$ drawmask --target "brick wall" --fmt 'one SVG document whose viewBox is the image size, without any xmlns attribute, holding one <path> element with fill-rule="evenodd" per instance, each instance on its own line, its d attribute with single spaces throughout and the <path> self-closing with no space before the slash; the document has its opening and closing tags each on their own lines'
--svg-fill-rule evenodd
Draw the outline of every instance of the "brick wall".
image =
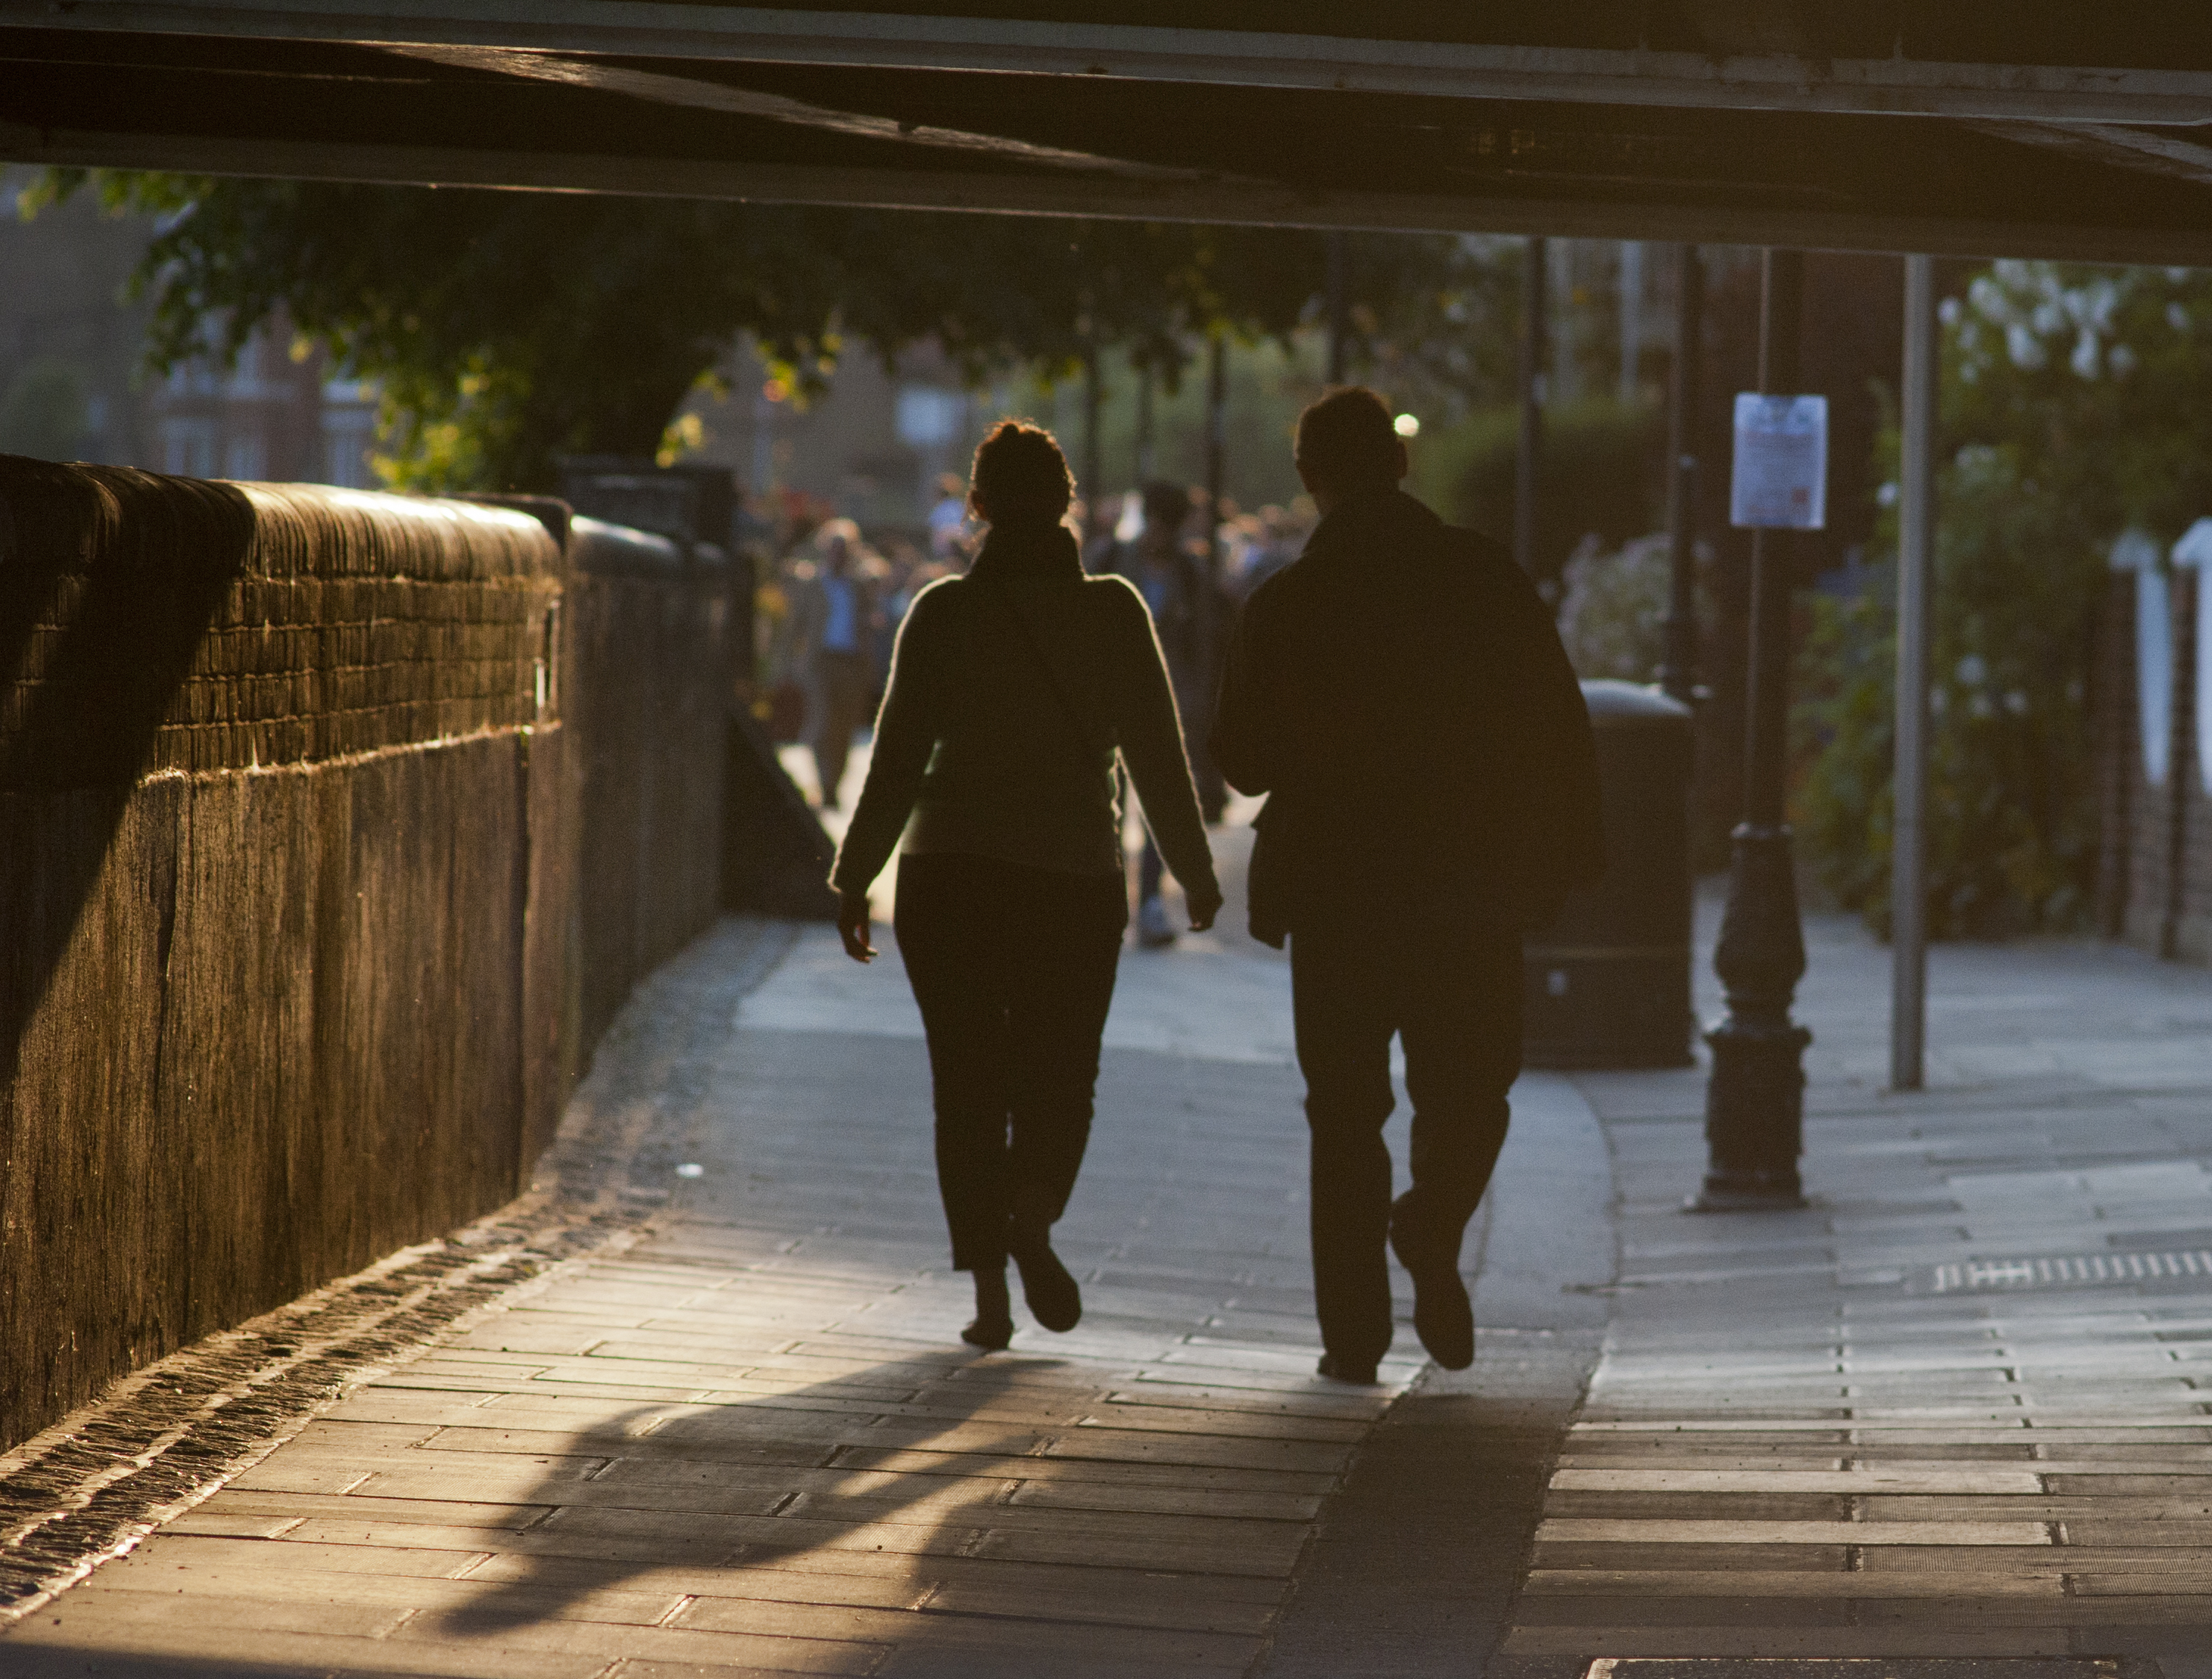
<svg viewBox="0 0 2212 1679">
<path fill-rule="evenodd" d="M 684 946 L 719 912 L 722 868 L 722 765 L 731 699 L 729 570 L 718 549 L 705 551 L 585 517 L 570 524 L 567 648 L 571 668 L 565 707 L 579 800 L 580 989 L 579 1001 L 581 1042 L 595 1043 L 639 978 Z"/>
<path fill-rule="evenodd" d="M 554 520 L 507 508 L 296 487 L 214 484 L 0 457 L 0 1447 L 24 1437 L 134 1366 L 503 1203 L 523 1184 L 594 1037 L 636 976 L 711 921 L 716 905 L 725 628 L 712 582 L 694 571 L 570 578 Z"/>
</svg>

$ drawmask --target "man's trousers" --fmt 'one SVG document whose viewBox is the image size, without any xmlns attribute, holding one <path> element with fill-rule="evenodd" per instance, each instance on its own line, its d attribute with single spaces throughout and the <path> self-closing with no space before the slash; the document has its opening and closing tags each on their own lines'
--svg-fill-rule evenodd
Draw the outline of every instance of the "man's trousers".
<svg viewBox="0 0 2212 1679">
<path fill-rule="evenodd" d="M 839 802 L 839 791 L 855 733 L 868 721 L 872 667 L 865 653 L 823 649 L 815 654 L 811 672 L 810 735 L 823 807 L 835 808 Z"/>
<path fill-rule="evenodd" d="M 1364 1366 L 1389 1350 L 1394 1331 L 1386 1249 L 1395 1217 L 1401 1244 L 1425 1256 L 1457 1253 L 1465 1226 L 1480 1201 L 1507 1131 L 1509 1091 L 1521 1068 L 1522 1031 L 1522 950 L 1518 931 L 1456 917 L 1398 916 L 1370 924 L 1295 925 L 1291 940 L 1297 1051 L 1305 1080 L 1311 1156 L 1310 1220 L 1317 1311 L 1325 1348 L 1341 1363 Z M 1411 1188 L 1392 1206 L 1392 1163 L 1381 1131 L 1395 1104 L 1389 1056 L 1393 1036 L 1402 1037 L 1412 1115 Z"/>
</svg>

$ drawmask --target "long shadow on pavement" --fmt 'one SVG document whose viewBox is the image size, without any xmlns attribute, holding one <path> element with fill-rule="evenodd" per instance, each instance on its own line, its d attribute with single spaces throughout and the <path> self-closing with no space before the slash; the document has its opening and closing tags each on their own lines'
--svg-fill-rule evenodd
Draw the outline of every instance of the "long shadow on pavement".
<svg viewBox="0 0 2212 1679">
<path fill-rule="evenodd" d="M 516 1503 L 550 1506 L 550 1513 L 526 1530 L 537 1546 L 498 1560 L 515 1573 L 491 1594 L 440 1618 L 444 1629 L 476 1637 L 555 1617 L 587 1597 L 626 1590 L 661 1590 L 635 1583 L 654 1571 L 764 1568 L 806 1554 L 848 1549 L 925 1556 L 957 1552 L 994 1509 L 1000 1516 L 1021 1469 L 1000 1461 L 1029 1455 L 1041 1433 L 1064 1427 L 1035 1417 L 986 1418 L 1062 1361 L 1047 1358 L 946 1356 L 887 1362 L 817 1383 L 701 1410 L 667 1403 L 635 1407 L 574 1435 L 572 1452 Z M 863 1546 L 857 1536 L 872 1530 L 883 1538 Z"/>
</svg>

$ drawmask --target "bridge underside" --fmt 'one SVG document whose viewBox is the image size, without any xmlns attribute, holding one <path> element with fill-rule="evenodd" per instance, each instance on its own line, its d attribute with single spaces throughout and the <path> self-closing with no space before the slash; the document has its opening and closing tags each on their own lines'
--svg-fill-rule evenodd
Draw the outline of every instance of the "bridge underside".
<svg viewBox="0 0 2212 1679">
<path fill-rule="evenodd" d="M 2183 263 L 2212 262 L 2212 29 L 2171 23 L 2141 37 L 2092 29 L 2061 7 L 1948 8 L 1944 39 L 1895 25 L 1887 9 L 1690 1 L 1562 4 L 1500 40 L 1481 11 L 1391 0 L 1360 19 L 1363 39 L 1291 31 L 1311 5 L 1270 8 L 1282 33 L 1239 28 L 1219 3 L 998 5 L 995 20 L 826 8 L 780 11 L 603 0 L 522 5 L 461 0 L 240 5 L 0 0 L 0 155 L 18 161 L 319 179 L 1107 216 L 1662 239 Z"/>
</svg>

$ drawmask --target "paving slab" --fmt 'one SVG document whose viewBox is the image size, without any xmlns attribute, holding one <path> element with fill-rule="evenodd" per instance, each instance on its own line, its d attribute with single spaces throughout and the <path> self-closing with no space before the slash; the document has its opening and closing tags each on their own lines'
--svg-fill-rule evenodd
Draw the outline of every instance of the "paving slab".
<svg viewBox="0 0 2212 1679">
<path fill-rule="evenodd" d="M 2112 948 L 2062 943 L 1938 947 L 1931 959 L 1929 1091 L 1885 1092 L 1887 955 L 1850 922 L 1814 916 L 1801 1015 L 1816 1032 L 1808 1061 L 1804 1209 L 1735 1215 L 1686 1213 L 1704 1165 L 1704 1071 L 1577 1076 L 1611 1144 L 1619 1175 L 1621 1259 L 1603 1351 L 1549 1478 L 1537 1546 L 1491 1669 L 1502 1679 L 1691 1679 L 2099 1675 L 2155 1679 L 2212 1673 L 2212 1577 L 2200 1560 L 2212 1538 L 2211 1388 L 2197 1386 L 2191 1354 L 2212 1311 L 2212 1265 L 2098 1257 L 2131 1251 L 2183 1252 L 2212 1182 L 2212 1091 L 2201 1026 L 2212 1014 L 2212 976 Z M 1787 1507 L 1814 1498 L 1832 1501 L 1817 1520 Z M 1701 965 L 1704 1007 L 1719 1004 Z"/>
<path fill-rule="evenodd" d="M 979 1355 L 956 1338 L 970 1310 L 967 1280 L 949 1272 L 933 1175 L 926 1045 L 896 954 L 862 970 L 819 928 L 799 934 L 771 974 L 714 937 L 677 960 L 623 1019 L 563 1130 L 610 1110 L 652 1113 L 655 1146 L 623 1193 L 656 1210 L 617 1242 L 580 1255 L 349 1384 L 275 1448 L 0 1636 L 0 1675 L 252 1673 L 645 1676 L 774 1673 L 1008 1676 L 1295 1673 L 1340 1637 L 1339 1608 L 1376 1605 L 1344 1563 L 1391 1575 L 1417 1671 L 1469 1660 L 1491 1641 L 1539 1512 L 1541 1463 L 1595 1354 L 1606 1301 L 1562 1285 L 1612 1279 L 1608 1165 L 1594 1114 L 1563 1080 L 1536 1078 L 1516 1095 L 1521 1121 L 1472 1252 L 1486 1341 L 1482 1377 L 1436 1380 L 1408 1329 L 1371 1389 L 1320 1381 L 1306 1249 L 1306 1153 L 1283 959 L 1230 931 L 1124 958 L 1086 1173 L 1057 1241 L 1086 1290 L 1085 1321 L 1066 1336 L 1024 1325 L 1008 1353 Z M 1440 1457 L 1413 1522 L 1379 1551 L 1358 1512 Z M 1482 1525 L 1494 1473 L 1521 1476 L 1518 1514 Z M 1222 836 L 1233 880 L 1245 835 Z"/>
</svg>

